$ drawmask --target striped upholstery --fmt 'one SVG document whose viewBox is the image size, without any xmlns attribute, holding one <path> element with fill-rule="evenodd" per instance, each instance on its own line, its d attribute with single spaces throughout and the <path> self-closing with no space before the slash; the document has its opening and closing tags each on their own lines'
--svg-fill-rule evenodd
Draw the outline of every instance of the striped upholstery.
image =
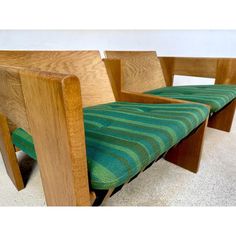
<svg viewBox="0 0 236 236">
<path fill-rule="evenodd" d="M 150 94 L 173 98 L 185 100 L 202 103 L 207 104 L 211 106 L 211 112 L 216 112 L 218 111 L 235 98 L 236 98 L 236 85 L 196 85 L 192 86 L 179 86 L 165 87 L 146 92 L 144 93 L 149 94 Z"/>
<path fill-rule="evenodd" d="M 32 136 L 30 135 L 22 129 L 20 128 L 19 128 L 15 130 L 14 131 L 12 134 L 12 141 L 14 145 L 24 152 L 32 158 L 36 160 L 37 159 L 36 154 L 34 147 Z"/>
<path fill-rule="evenodd" d="M 205 106 L 198 104 L 142 104 L 134 103 L 117 102 L 85 108 L 84 109 L 84 118 L 86 137 L 86 147 L 91 189 L 108 189 L 117 187 L 125 183 L 138 173 L 159 156 L 168 150 L 191 132 L 195 128 L 201 124 L 208 117 L 208 110 Z M 32 154 L 33 142 L 32 142 L 28 152 L 27 150 L 30 138 L 20 130 L 16 130 L 12 135 L 14 144 L 30 155 Z"/>
</svg>

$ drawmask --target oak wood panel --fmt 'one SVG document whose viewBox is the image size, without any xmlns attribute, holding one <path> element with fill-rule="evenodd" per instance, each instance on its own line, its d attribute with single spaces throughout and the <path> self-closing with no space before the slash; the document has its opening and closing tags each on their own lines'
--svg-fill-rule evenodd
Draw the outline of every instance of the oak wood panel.
<svg viewBox="0 0 236 236">
<path fill-rule="evenodd" d="M 80 95 L 80 87 L 78 78 L 74 76 L 68 76 L 60 74 L 24 70 L 20 72 L 23 92 L 25 99 L 26 106 L 29 123 L 35 146 L 47 205 L 54 206 L 64 206 L 87 205 L 91 205 L 88 183 L 87 161 L 86 157 L 82 107 L 82 103 Z"/>
<path fill-rule="evenodd" d="M 20 170 L 18 162 L 14 148 L 11 141 L 11 136 L 6 117 L 4 115 L 0 114 L 0 149 L 2 156 L 6 169 L 8 175 L 17 189 L 20 190 L 24 188 L 24 184 L 22 176 Z"/>
<path fill-rule="evenodd" d="M 205 58 L 175 58 L 174 61 L 174 73 L 177 75 L 182 75 L 204 77 L 214 78 L 216 77 L 216 73 L 217 59 Z"/>
<path fill-rule="evenodd" d="M 216 78 L 215 83 L 218 84 L 236 84 L 236 58 L 215 58 L 181 57 L 158 57 L 164 66 L 167 70 L 166 74 L 163 70 L 165 77 L 166 81 L 170 81 L 170 74 L 178 75 L 193 76 L 212 78 Z"/>
<path fill-rule="evenodd" d="M 149 52 L 145 51 L 105 51 L 106 57 L 110 59 L 120 59 L 121 61 L 122 72 L 121 73 L 121 88 L 127 91 L 138 92 L 144 92 L 149 90 L 156 89 L 161 87 L 165 87 L 166 85 L 165 81 L 160 62 L 157 58 L 156 52 L 152 51 Z"/>
<path fill-rule="evenodd" d="M 105 65 L 108 75 L 112 88 L 116 101 L 119 101 L 120 97 L 121 89 L 121 64 L 119 59 L 103 59 L 103 61 Z"/>
<path fill-rule="evenodd" d="M 67 74 L 73 74 L 77 76 L 80 80 L 82 97 L 83 99 L 83 105 L 84 107 L 115 101 L 111 86 L 109 82 L 106 70 L 98 51 L 0 51 L 0 65 L 4 65 L 25 67 L 33 69 L 39 69 L 45 71 L 62 73 Z"/>
<path fill-rule="evenodd" d="M 163 73 L 167 87 L 173 85 L 173 76 L 178 75 L 193 76 L 211 78 L 215 78 L 215 84 L 236 84 L 236 58 L 221 58 L 187 57 L 158 57 L 161 67 L 156 68 L 156 70 L 160 70 L 159 74 Z M 143 57 L 143 58 L 156 55 L 156 53 L 151 51 L 144 51 L 146 52 L 138 51 L 106 51 L 105 53 L 108 58 L 121 59 L 125 59 L 137 56 Z M 149 66 L 150 76 L 155 76 L 154 70 L 151 65 Z M 133 72 L 125 72 L 128 73 L 135 73 Z"/>
<path fill-rule="evenodd" d="M 121 69 L 122 71 L 120 60 L 118 59 L 103 59 L 104 63 L 105 63 L 109 78 L 112 86 L 113 92 L 115 95 L 116 101 L 136 102 L 145 103 L 189 103 L 189 101 L 180 100 L 176 99 L 163 97 L 154 95 L 146 94 L 135 92 L 126 91 L 123 89 L 121 89 Z"/>
<path fill-rule="evenodd" d="M 30 131 L 29 129 L 27 117 L 26 112 L 24 99 L 21 87 L 21 83 L 19 74 L 17 69 L 15 68 L 9 68 L 2 66 L 0 66 L 0 113 L 2 113 L 7 118 L 10 131 L 14 130 L 16 127 L 20 127 L 26 130 L 26 131 Z"/>
<path fill-rule="evenodd" d="M 168 104 L 173 103 L 171 104 L 182 103 L 192 103 L 188 101 L 175 99 L 164 97 L 153 95 L 138 93 L 126 91 L 122 91 L 120 95 L 120 97 L 118 101 L 132 102 L 143 103 L 154 103 L 152 104 L 159 103 L 164 103 Z"/>
<path fill-rule="evenodd" d="M 220 59 L 217 61 L 216 78 L 216 83 L 219 84 L 236 84 L 236 59 Z"/>
<path fill-rule="evenodd" d="M 203 145 L 205 130 L 208 121 L 206 119 L 198 128 L 197 130 L 186 138 L 179 142 L 176 146 L 169 150 L 165 157 L 166 160 L 183 168 L 195 173 L 197 173 L 199 168 L 201 157 L 201 156 Z"/>
<path fill-rule="evenodd" d="M 165 78 L 166 86 L 171 86 L 173 85 L 174 73 L 174 58 L 158 58 L 160 62 L 164 77 Z"/>
<path fill-rule="evenodd" d="M 208 126 L 212 128 L 218 129 L 223 131 L 230 132 L 233 121 L 234 113 L 235 115 L 236 103 L 236 99 L 234 99 L 234 100 L 225 106 L 224 108 L 217 112 L 209 119 Z"/>
</svg>

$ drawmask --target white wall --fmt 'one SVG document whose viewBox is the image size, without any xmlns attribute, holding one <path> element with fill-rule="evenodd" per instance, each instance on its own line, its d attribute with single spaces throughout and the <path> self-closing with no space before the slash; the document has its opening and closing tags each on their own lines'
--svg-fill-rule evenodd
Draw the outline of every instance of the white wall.
<svg viewBox="0 0 236 236">
<path fill-rule="evenodd" d="M 0 49 L 66 49 L 71 50 L 76 49 L 80 50 L 93 49 L 106 50 L 104 49 L 123 50 L 156 50 L 159 55 L 192 56 L 203 56 L 211 57 L 215 56 L 228 57 L 236 57 L 236 31 L 231 31 L 227 30 L 219 31 L 211 30 L 207 31 L 201 30 L 188 30 L 190 31 L 182 30 L 158 30 L 154 31 L 142 30 L 137 31 L 129 30 L 109 31 L 103 30 L 85 31 L 87 30 L 69 31 L 26 31 L 22 30 L 10 31 L 1 30 L 0 33 Z"/>
<path fill-rule="evenodd" d="M 100 30 L 81 30 L 73 31 L 69 30 L 51 31 L 43 30 L 45 31 L 27 31 L 23 30 L 7 31 L 2 30 L 0 33 L 0 49 L 15 49 L 48 50 L 52 49 L 65 50 L 109 50 L 156 50 L 158 55 L 173 56 L 181 56 L 220 57 L 236 57 L 236 31 L 224 30 L 154 30 L 150 31 L 146 30 Z M 191 82 L 194 83 L 205 82 L 201 79 L 198 81 Z"/>
</svg>

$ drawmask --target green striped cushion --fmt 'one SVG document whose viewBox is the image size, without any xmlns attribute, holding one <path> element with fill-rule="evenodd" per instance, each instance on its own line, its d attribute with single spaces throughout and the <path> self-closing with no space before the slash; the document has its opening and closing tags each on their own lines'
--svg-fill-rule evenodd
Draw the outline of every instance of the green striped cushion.
<svg viewBox="0 0 236 236">
<path fill-rule="evenodd" d="M 207 104 L 211 106 L 211 112 L 216 112 L 218 111 L 235 98 L 236 98 L 236 85 L 196 85 L 192 86 L 178 86 L 166 87 L 153 90 L 144 93 L 149 94 L 150 94 L 173 98 L 185 100 L 202 103 Z"/>
<path fill-rule="evenodd" d="M 32 136 L 27 133 L 27 132 L 20 128 L 19 128 L 15 130 L 14 131 L 12 134 L 12 141 L 14 145 L 31 157 L 36 160 L 37 159 L 36 154 L 34 147 Z"/>
<path fill-rule="evenodd" d="M 160 155 L 168 150 L 186 136 L 207 118 L 208 114 L 208 110 L 205 106 L 198 104 L 143 104 L 133 103 L 117 102 L 86 108 L 84 110 L 84 118 L 86 137 L 86 147 L 91 188 L 96 189 L 105 189 L 114 188 L 125 183 L 143 169 Z M 33 141 L 28 151 L 26 150 L 28 147 L 29 135 L 25 133 L 20 129 L 13 132 L 13 142 L 30 155 L 32 155 Z"/>
</svg>

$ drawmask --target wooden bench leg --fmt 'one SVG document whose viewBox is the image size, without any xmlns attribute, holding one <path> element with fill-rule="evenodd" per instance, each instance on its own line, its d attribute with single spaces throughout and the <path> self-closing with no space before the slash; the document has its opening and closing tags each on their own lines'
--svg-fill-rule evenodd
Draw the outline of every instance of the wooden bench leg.
<svg viewBox="0 0 236 236">
<path fill-rule="evenodd" d="M 48 206 L 90 206 L 95 196 L 90 194 L 86 152 L 84 125 L 83 116 L 82 101 L 80 91 L 79 79 L 74 76 L 67 76 L 60 74 L 52 74 L 45 72 L 25 70 L 21 72 L 21 80 L 31 134 L 33 138 L 43 187 L 45 195 L 46 202 Z"/>
<path fill-rule="evenodd" d="M 18 190 L 20 190 L 24 188 L 24 184 L 22 176 L 20 170 L 16 155 L 13 144 L 12 143 L 9 129 L 6 117 L 0 114 L 0 149 L 2 156 L 6 169 L 7 172 L 10 178 L 17 189 Z"/>
<path fill-rule="evenodd" d="M 221 130 L 223 131 L 230 132 L 233 121 L 236 105 L 236 99 L 235 99 L 231 102 L 221 110 L 213 115 L 209 120 L 208 125 L 209 127 Z"/>
<path fill-rule="evenodd" d="M 200 162 L 203 143 L 205 130 L 207 123 L 207 119 L 205 122 L 201 124 L 195 132 L 183 140 L 169 151 L 165 157 L 166 160 L 179 166 L 192 172 L 197 173 L 199 166 Z"/>
</svg>

